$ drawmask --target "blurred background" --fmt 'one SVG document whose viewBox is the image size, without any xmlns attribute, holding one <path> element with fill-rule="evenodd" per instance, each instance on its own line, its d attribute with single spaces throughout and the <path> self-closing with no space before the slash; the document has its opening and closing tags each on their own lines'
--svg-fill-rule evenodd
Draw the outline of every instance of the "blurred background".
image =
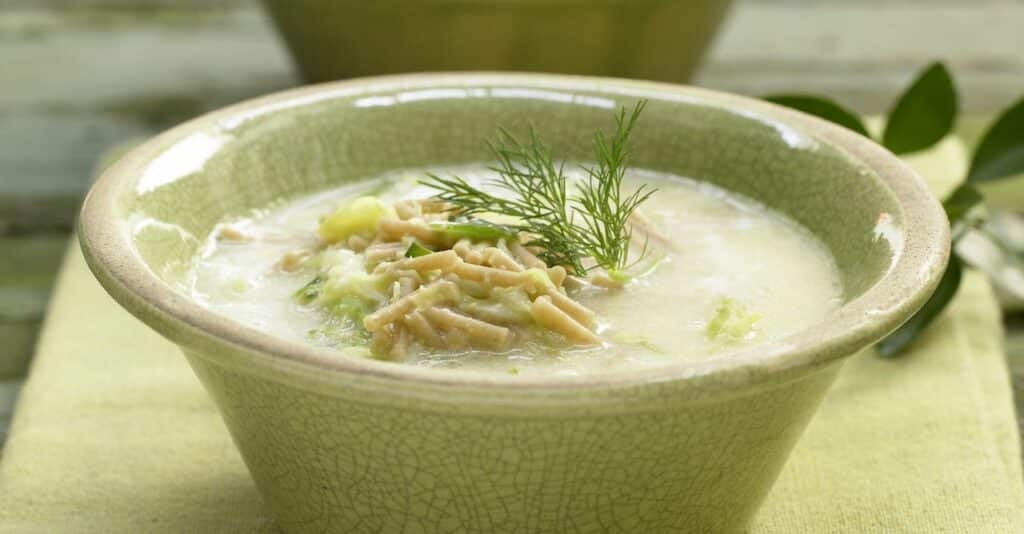
<svg viewBox="0 0 1024 534">
<path fill-rule="evenodd" d="M 18 387 L 26 371 L 57 268 L 73 226 L 77 206 L 97 167 L 131 143 L 203 112 L 250 97 L 298 85 L 302 74 L 319 78 L 336 76 L 338 72 L 366 72 L 366 62 L 386 57 L 385 48 L 360 50 L 327 41 L 332 31 L 299 26 L 287 16 L 311 1 L 269 1 L 295 52 L 302 56 L 302 69 L 294 66 L 288 49 L 258 2 L 245 0 L 0 0 L 0 443 Z M 758 96 L 775 93 L 811 93 L 828 95 L 862 114 L 883 113 L 919 70 L 933 60 L 943 60 L 953 73 L 962 96 L 960 129 L 969 139 L 993 113 L 1014 101 L 1024 89 L 1024 0 L 736 0 L 727 14 L 723 2 L 694 0 L 700 14 L 673 26 L 671 19 L 622 16 L 600 21 L 567 18 L 563 23 L 595 28 L 595 33 L 622 31 L 616 38 L 635 40 L 636 35 L 665 37 L 647 45 L 688 47 L 668 62 L 678 67 L 662 77 L 681 80 L 693 66 L 692 84 Z M 399 33 L 384 14 L 372 24 L 355 28 L 401 45 L 408 30 Z M 455 27 L 466 21 L 441 21 L 436 28 Z M 710 43 L 702 63 L 695 62 L 705 41 Z M 653 64 L 646 73 L 655 78 L 662 67 Z M 658 32 L 644 33 L 645 24 L 657 24 Z M 348 58 L 341 67 L 329 63 L 336 57 Z M 615 73 L 614 63 L 593 68 Z M 310 49 L 328 50 L 319 57 L 308 56 Z M 579 65 L 570 55 L 564 64 Z"/>
</svg>

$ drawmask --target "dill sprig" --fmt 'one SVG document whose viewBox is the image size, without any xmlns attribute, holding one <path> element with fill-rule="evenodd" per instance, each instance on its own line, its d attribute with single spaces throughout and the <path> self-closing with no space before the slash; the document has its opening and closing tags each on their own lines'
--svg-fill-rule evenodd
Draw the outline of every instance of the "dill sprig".
<svg viewBox="0 0 1024 534">
<path fill-rule="evenodd" d="M 455 215 L 468 218 L 483 213 L 495 213 L 515 217 L 520 221 L 513 229 L 533 236 L 530 243 L 543 249 L 539 257 L 550 265 L 565 265 L 580 273 L 585 271 L 576 240 L 576 233 L 568 200 L 564 167 L 554 163 L 550 149 L 531 127 L 528 142 L 522 142 L 505 129 L 499 129 L 499 140 L 487 143 L 499 164 L 487 167 L 501 177 L 493 182 L 495 186 L 511 193 L 509 198 L 492 195 L 469 184 L 459 177 L 444 178 L 430 174 L 424 184 L 440 191 L 435 198 L 453 205 Z"/>
<path fill-rule="evenodd" d="M 457 176 L 445 178 L 430 174 L 423 184 L 439 191 L 434 198 L 452 205 L 453 215 L 467 218 L 486 213 L 506 215 L 519 219 L 513 228 L 532 237 L 529 244 L 542 248 L 540 258 L 550 265 L 564 265 L 580 276 L 588 271 L 583 259 L 592 258 L 595 264 L 613 274 L 619 274 L 628 267 L 631 232 L 628 220 L 635 209 L 656 191 L 643 185 L 628 195 L 621 191 L 628 155 L 627 141 L 646 102 L 640 101 L 628 117 L 624 108 L 616 116 L 616 132 L 610 139 L 600 130 L 594 136 L 595 166 L 582 168 L 587 174 L 587 180 L 578 186 L 578 194 L 571 197 L 567 194 L 567 182 L 562 163 L 556 164 L 549 146 L 541 140 L 533 126 L 525 143 L 504 129 L 499 129 L 499 140 L 487 144 L 499 163 L 490 167 L 499 177 L 491 183 L 511 194 L 507 197 L 494 195 L 476 188 Z"/>
<path fill-rule="evenodd" d="M 629 219 L 636 208 L 650 197 L 656 191 L 644 183 L 631 193 L 623 197 L 622 182 L 627 168 L 626 163 L 628 155 L 627 142 L 639 116 L 646 105 L 646 101 L 640 101 L 627 119 L 625 109 L 621 109 L 616 118 L 616 132 L 610 141 L 601 130 L 596 133 L 593 145 L 597 166 L 583 167 L 587 174 L 587 181 L 579 186 L 579 194 L 572 207 L 580 216 L 587 231 L 578 232 L 586 254 L 594 258 L 595 262 L 613 274 L 619 274 L 628 267 L 629 242 L 633 239 Z M 646 242 L 637 261 L 643 258 L 647 251 Z"/>
</svg>

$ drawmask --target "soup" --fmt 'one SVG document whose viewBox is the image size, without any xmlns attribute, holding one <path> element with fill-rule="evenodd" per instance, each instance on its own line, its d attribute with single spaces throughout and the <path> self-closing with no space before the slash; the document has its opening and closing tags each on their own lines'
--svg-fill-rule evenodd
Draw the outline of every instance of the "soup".
<svg viewBox="0 0 1024 534">
<path fill-rule="evenodd" d="M 434 186 L 424 185 L 424 176 L 457 176 L 467 185 L 503 198 L 499 169 L 477 166 L 399 172 L 272 206 L 249 217 L 222 223 L 199 255 L 190 276 L 189 291 L 198 302 L 245 325 L 295 341 L 338 350 L 338 358 L 364 357 L 435 368 L 455 368 L 521 375 L 578 375 L 723 357 L 736 350 L 769 341 L 812 325 L 842 303 L 842 290 L 834 261 L 825 247 L 804 228 L 755 201 L 699 181 L 638 169 L 625 171 L 622 189 L 650 193 L 627 218 L 623 257 L 616 257 L 618 268 L 603 268 L 594 257 L 560 255 L 565 242 L 546 243 L 535 234 L 520 231 L 524 219 L 491 213 L 453 213 Z M 569 185 L 587 183 L 587 172 L 566 169 L 565 180 Z M 578 240 L 590 240 L 582 223 Z M 598 239 L 594 255 L 601 256 Z"/>
</svg>

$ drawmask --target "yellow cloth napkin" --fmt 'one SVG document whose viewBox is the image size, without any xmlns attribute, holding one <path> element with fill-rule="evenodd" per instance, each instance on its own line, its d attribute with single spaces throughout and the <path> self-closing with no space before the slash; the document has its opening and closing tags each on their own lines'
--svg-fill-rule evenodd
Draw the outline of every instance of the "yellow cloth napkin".
<svg viewBox="0 0 1024 534">
<path fill-rule="evenodd" d="M 86 269 L 80 254 L 74 246 L 62 271 L 34 363 L 0 465 L 0 532 L 272 532 L 273 526 L 213 406 L 175 347 L 141 325 L 108 298 Z M 999 310 L 985 280 L 971 272 L 953 305 L 912 351 L 893 361 L 865 354 L 851 358 L 797 447 L 750 531 L 757 533 L 970 532 L 1024 532 L 1024 495 L 1018 438 L 1002 344 Z M 945 158 L 952 167 L 963 163 L 950 155 L 932 154 L 930 164 Z"/>
</svg>

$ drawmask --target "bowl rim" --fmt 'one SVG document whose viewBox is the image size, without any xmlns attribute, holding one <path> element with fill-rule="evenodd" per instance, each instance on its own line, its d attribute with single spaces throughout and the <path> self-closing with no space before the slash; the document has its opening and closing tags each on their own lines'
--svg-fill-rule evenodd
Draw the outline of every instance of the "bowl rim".
<svg viewBox="0 0 1024 534">
<path fill-rule="evenodd" d="M 189 336 L 198 336 L 242 350 L 262 371 L 326 383 L 377 382 L 380 388 L 393 388 L 396 382 L 416 386 L 401 390 L 413 396 L 420 390 L 451 392 L 453 388 L 477 392 L 480 402 L 503 404 L 518 396 L 524 401 L 535 395 L 570 395 L 591 390 L 619 390 L 672 383 L 697 390 L 734 391 L 795 379 L 869 346 L 898 327 L 924 304 L 944 272 L 950 249 L 949 227 L 944 211 L 921 179 L 905 163 L 873 141 L 832 123 L 761 100 L 707 89 L 657 82 L 556 74 L 469 72 L 408 74 L 352 79 L 300 87 L 241 102 L 198 117 L 156 136 L 117 161 L 98 178 L 84 200 L 77 230 L 88 264 L 107 291 L 134 315 L 180 346 L 196 345 Z M 296 109 L 329 99 L 413 89 L 494 86 L 546 90 L 597 92 L 620 98 L 644 98 L 718 108 L 795 129 L 846 154 L 875 173 L 896 200 L 903 213 L 903 248 L 885 275 L 858 297 L 845 303 L 825 320 L 781 338 L 729 353 L 727 357 L 640 368 L 624 373 L 601 373 L 579 376 L 514 376 L 495 373 L 434 369 L 339 355 L 339 351 L 320 348 L 266 334 L 206 308 L 160 279 L 134 250 L 126 224 L 128 215 L 119 213 L 118 200 L 133 184 L 143 167 L 175 141 L 212 126 L 262 110 Z"/>
</svg>

